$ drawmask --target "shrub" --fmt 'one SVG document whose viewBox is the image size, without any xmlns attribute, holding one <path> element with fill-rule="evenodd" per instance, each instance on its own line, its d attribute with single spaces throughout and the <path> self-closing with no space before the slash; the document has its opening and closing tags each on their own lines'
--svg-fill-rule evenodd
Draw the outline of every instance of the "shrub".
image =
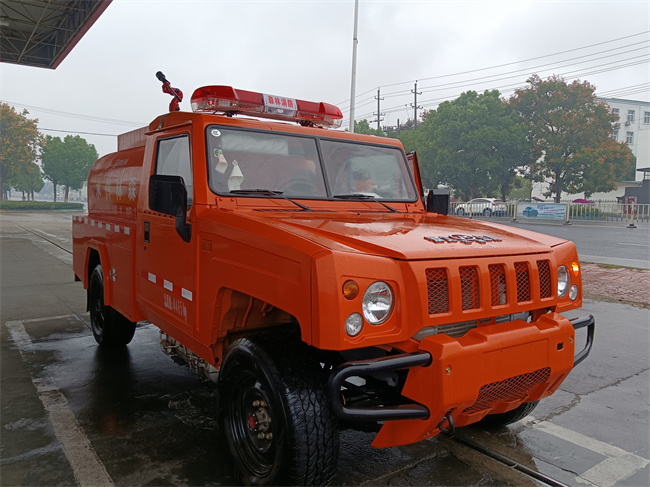
<svg viewBox="0 0 650 487">
<path fill-rule="evenodd" d="M 83 203 L 65 202 L 57 202 L 31 201 L 22 201 L 4 200 L 0 202 L 0 210 L 17 211 L 41 211 L 64 210 L 83 210 Z"/>
</svg>

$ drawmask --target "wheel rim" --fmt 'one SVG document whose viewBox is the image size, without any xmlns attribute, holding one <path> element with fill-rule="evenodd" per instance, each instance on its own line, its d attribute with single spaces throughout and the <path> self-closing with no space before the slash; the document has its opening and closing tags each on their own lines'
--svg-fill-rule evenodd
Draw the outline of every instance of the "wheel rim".
<svg viewBox="0 0 650 487">
<path fill-rule="evenodd" d="M 269 475 L 273 469 L 275 464 L 277 447 L 276 428 L 273 422 L 273 411 L 262 384 L 254 372 L 242 370 L 234 377 L 228 409 L 227 430 L 231 440 L 231 445 L 235 452 L 235 458 L 242 472 L 254 478 L 263 478 Z"/>
<path fill-rule="evenodd" d="M 93 298 L 90 307 L 91 326 L 96 335 L 100 336 L 103 334 L 105 323 L 105 309 L 103 301 L 103 290 L 100 283 L 95 280 L 92 287 L 92 294 Z"/>
</svg>

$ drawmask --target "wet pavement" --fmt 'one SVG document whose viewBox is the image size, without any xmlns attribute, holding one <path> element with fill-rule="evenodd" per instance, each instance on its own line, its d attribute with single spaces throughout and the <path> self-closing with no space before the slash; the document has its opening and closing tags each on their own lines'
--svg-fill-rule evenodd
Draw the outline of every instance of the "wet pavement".
<svg viewBox="0 0 650 487">
<path fill-rule="evenodd" d="M 71 214 L 58 213 L 51 215 L 0 215 L 1 298 L 0 319 L 0 443 L 0 485 L 115 485 L 122 486 L 233 485 L 234 478 L 227 448 L 215 419 L 215 386 L 200 381 L 188 368 L 177 365 L 160 351 L 157 328 L 150 324 L 139 324 L 133 341 L 125 350 L 107 351 L 97 347 L 90 331 L 83 287 L 73 281 L 69 236 Z M 650 486 L 649 364 L 650 360 L 650 311 L 646 308 L 591 300 L 570 316 L 592 313 L 597 317 L 596 341 L 591 356 L 573 371 L 555 395 L 541 402 L 532 415 L 508 427 L 488 430 L 472 427 L 459 429 L 457 435 L 570 486 Z M 333 485 L 543 485 L 538 482 L 454 439 L 440 437 L 405 447 L 376 450 L 369 446 L 374 434 L 343 430 L 339 466 Z M 606 294 L 607 278 L 599 288 Z"/>
</svg>

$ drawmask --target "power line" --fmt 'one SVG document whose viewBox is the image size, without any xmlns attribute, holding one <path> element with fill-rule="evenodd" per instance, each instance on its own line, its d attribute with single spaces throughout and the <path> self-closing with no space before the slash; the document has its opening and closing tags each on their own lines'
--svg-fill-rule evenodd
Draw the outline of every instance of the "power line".
<svg viewBox="0 0 650 487">
<path fill-rule="evenodd" d="M 148 124 L 129 121 L 127 121 L 89 115 L 78 114 L 70 112 L 61 111 L 18 103 L 2 100 L 0 100 L 1 102 L 20 107 L 56 115 L 104 123 L 134 126 L 140 127 Z"/>
<path fill-rule="evenodd" d="M 545 55 L 498 65 L 491 66 L 460 72 L 418 79 L 421 81 L 425 81 L 469 74 L 523 63 L 546 58 L 590 48 L 623 40 L 644 35 L 650 33 L 650 30 L 638 33 L 593 44 Z M 380 88 L 386 88 L 388 87 L 414 83 L 417 80 L 410 80 L 391 84 L 383 85 Z M 345 106 L 345 103 L 349 103 L 349 100 L 344 100 L 336 106 Z M 375 89 L 363 93 L 359 96 L 369 93 Z M 624 46 L 612 49 L 613 50 L 629 46 Z M 591 55 L 585 55 L 586 57 Z M 599 53 L 594 53 L 594 55 Z M 609 51 L 601 51 L 605 52 Z"/>
<path fill-rule="evenodd" d="M 56 129 L 42 128 L 38 127 L 39 132 L 40 131 L 46 131 L 59 132 L 66 133 L 81 134 L 86 135 L 105 136 L 116 137 L 119 135 L 117 134 L 108 134 L 98 133 L 86 132 L 76 131 L 64 130 Z"/>
</svg>

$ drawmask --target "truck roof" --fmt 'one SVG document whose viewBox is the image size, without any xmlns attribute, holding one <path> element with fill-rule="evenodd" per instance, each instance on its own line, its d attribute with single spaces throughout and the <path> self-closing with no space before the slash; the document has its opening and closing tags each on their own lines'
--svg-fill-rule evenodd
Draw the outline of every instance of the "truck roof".
<svg viewBox="0 0 650 487">
<path fill-rule="evenodd" d="M 242 116 L 234 117 L 212 114 L 185 112 L 180 111 L 167 113 L 156 117 L 148 126 L 140 128 L 118 135 L 118 151 L 145 145 L 146 137 L 158 131 L 166 130 L 186 123 L 205 125 L 215 124 L 263 130 L 270 130 L 297 133 L 307 135 L 359 141 L 370 143 L 402 147 L 400 140 L 370 135 L 352 133 L 338 129 L 327 129 L 319 127 L 307 127 L 292 123 L 264 120 Z"/>
</svg>

